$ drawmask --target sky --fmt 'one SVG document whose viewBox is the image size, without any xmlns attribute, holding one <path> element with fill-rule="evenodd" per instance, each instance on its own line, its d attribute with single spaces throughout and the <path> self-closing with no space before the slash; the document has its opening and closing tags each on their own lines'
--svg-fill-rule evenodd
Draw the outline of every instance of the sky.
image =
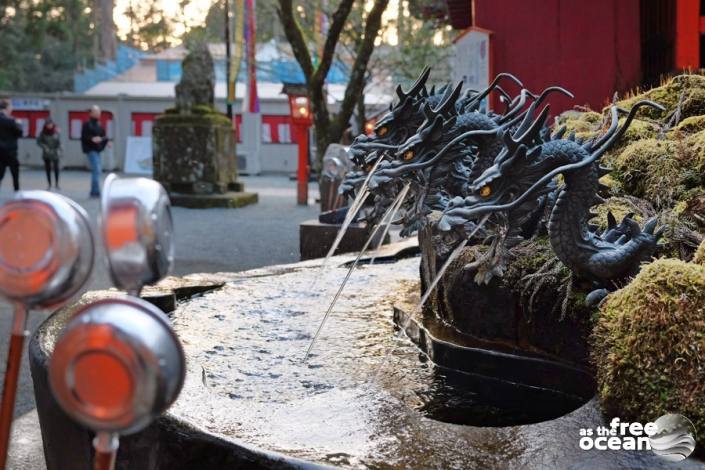
<svg viewBox="0 0 705 470">
<path fill-rule="evenodd" d="M 191 0 L 184 13 L 186 23 L 191 26 L 201 25 L 204 21 L 208 10 L 213 0 Z M 131 2 L 135 5 L 146 0 L 116 0 L 113 17 L 118 31 L 118 35 L 122 35 L 129 30 L 129 20 L 124 14 Z M 154 0 L 160 3 L 167 14 L 172 17 L 180 16 L 179 4 L 179 0 Z M 180 36 L 183 32 L 183 26 L 180 22 L 176 28 L 175 35 Z"/>
<path fill-rule="evenodd" d="M 215 0 L 190 0 L 189 4 L 185 10 L 184 14 L 186 26 L 198 26 L 204 23 L 206 15 L 211 4 Z M 115 0 L 114 18 L 119 36 L 122 36 L 129 31 L 129 20 L 125 15 L 125 11 L 128 9 L 131 1 L 135 5 L 146 0 Z M 161 3 L 162 7 L 169 16 L 174 17 L 180 16 L 179 0 L 153 0 Z M 383 21 L 393 19 L 397 17 L 398 5 L 400 0 L 390 0 L 389 4 L 383 16 Z M 396 31 L 388 30 L 385 34 L 383 40 L 388 43 L 394 45 L 396 44 Z M 184 22 L 179 22 L 176 26 L 175 37 L 181 36 L 184 32 Z M 371 8 L 373 3 L 372 0 L 367 0 L 367 7 Z M 261 1 L 275 1 L 273 0 L 258 0 Z"/>
</svg>

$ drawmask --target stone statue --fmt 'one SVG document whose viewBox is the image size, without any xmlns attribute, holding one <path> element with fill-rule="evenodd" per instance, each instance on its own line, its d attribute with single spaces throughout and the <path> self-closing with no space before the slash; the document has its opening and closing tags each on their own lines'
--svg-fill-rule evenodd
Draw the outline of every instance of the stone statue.
<svg viewBox="0 0 705 470">
<path fill-rule="evenodd" d="M 220 207 L 239 207 L 257 202 L 257 194 L 245 192 L 243 184 L 237 180 L 237 168 L 233 124 L 229 118 L 215 107 L 214 98 L 215 73 L 213 60 L 206 43 L 201 42 L 194 45 L 182 62 L 182 78 L 175 88 L 176 95 L 175 106 L 158 118 L 153 129 L 153 176 L 168 190 L 173 205 L 197 208 Z"/>
<path fill-rule="evenodd" d="M 188 54 L 184 59 L 182 65 L 182 76 L 180 82 L 175 86 L 176 96 L 176 106 L 180 114 L 189 114 L 194 105 L 214 106 L 214 91 L 215 77 L 213 60 L 206 43 L 200 42 L 193 46 Z"/>
</svg>

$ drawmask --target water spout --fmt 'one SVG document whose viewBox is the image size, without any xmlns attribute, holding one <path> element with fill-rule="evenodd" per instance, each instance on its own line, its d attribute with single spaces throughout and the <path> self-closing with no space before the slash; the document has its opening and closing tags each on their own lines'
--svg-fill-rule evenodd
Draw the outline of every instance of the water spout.
<svg viewBox="0 0 705 470">
<path fill-rule="evenodd" d="M 370 235 L 351 266 L 350 267 L 344 279 L 324 315 L 304 356 L 303 361 L 306 361 L 316 342 L 321 331 L 350 277 L 374 237 L 382 226 L 385 219 L 396 212 L 403 202 L 409 190 L 411 182 L 409 182 L 404 187 L 392 204 L 386 211 L 380 221 Z"/>
</svg>

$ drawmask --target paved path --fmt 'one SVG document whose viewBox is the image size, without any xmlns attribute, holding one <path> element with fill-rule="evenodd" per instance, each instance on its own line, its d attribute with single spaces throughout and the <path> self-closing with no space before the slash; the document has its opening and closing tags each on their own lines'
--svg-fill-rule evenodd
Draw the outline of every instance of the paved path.
<svg viewBox="0 0 705 470">
<path fill-rule="evenodd" d="M 298 225 L 303 220 L 316 217 L 318 212 L 315 206 L 301 207 L 296 205 L 295 183 L 284 176 L 241 177 L 248 191 L 255 191 L 260 195 L 258 204 L 239 209 L 207 209 L 203 210 L 174 208 L 176 255 L 174 274 L 180 275 L 193 272 L 238 271 L 267 265 L 294 262 L 299 260 Z M 61 193 L 73 199 L 86 209 L 95 227 L 98 214 L 98 200 L 88 198 L 89 172 L 68 171 L 61 174 Z M 16 418 L 34 409 L 34 400 L 27 359 L 25 354 L 17 400 Z M 11 319 L 11 312 L 8 304 L 0 303 L 0 377 L 4 376 L 6 351 Z M 84 290 L 111 287 L 101 248 L 99 248 L 96 265 L 90 281 Z M 23 190 L 47 188 L 43 171 L 23 169 L 21 173 L 21 186 Z M 33 331 L 46 316 L 44 312 L 32 312 L 28 327 Z M 0 187 L 0 203 L 10 196 L 10 180 L 8 174 Z"/>
</svg>

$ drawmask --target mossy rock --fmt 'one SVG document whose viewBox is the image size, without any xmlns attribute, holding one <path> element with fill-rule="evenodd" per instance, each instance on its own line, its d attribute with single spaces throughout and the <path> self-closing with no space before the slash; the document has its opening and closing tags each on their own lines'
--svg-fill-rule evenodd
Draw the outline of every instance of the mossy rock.
<svg viewBox="0 0 705 470">
<path fill-rule="evenodd" d="M 201 115 L 216 114 L 220 114 L 215 108 L 214 106 L 203 104 L 198 104 L 191 107 L 191 112 L 194 114 Z"/>
<path fill-rule="evenodd" d="M 558 117 L 558 122 L 556 128 L 562 126 L 566 126 L 566 133 L 575 132 L 577 137 L 585 139 L 590 138 L 600 133 L 603 125 L 603 117 L 600 113 L 592 111 L 587 111 L 583 112 L 570 110 L 563 113 Z"/>
<path fill-rule="evenodd" d="M 654 214 L 653 207 L 646 201 L 631 197 L 625 197 L 611 197 L 601 204 L 594 207 L 593 210 L 597 215 L 590 220 L 591 223 L 596 225 L 602 230 L 607 229 L 607 215 L 610 211 L 618 223 L 627 215 L 631 213 L 634 214 L 633 219 L 641 224 L 647 218 Z"/>
<path fill-rule="evenodd" d="M 702 243 L 699 246 L 693 258 L 692 262 L 696 264 L 701 265 L 705 268 L 705 238 Z"/>
<path fill-rule="evenodd" d="M 705 114 L 705 89 L 701 88 L 695 88 L 685 93 L 683 102 L 681 106 L 681 117 L 686 118 L 700 116 Z"/>
<path fill-rule="evenodd" d="M 620 195 L 623 191 L 622 185 L 618 179 L 611 173 L 610 173 L 600 178 L 599 182 L 608 188 L 599 192 L 602 197 L 607 197 L 616 195 Z"/>
<path fill-rule="evenodd" d="M 705 229 L 705 187 L 699 186 L 686 191 L 682 196 L 681 199 L 674 207 L 674 212 L 680 217 L 684 217 L 690 220 L 698 227 Z"/>
<path fill-rule="evenodd" d="M 686 188 L 682 183 L 682 169 L 681 164 L 677 157 L 677 147 L 675 142 L 653 139 L 644 139 L 632 143 L 613 160 L 614 177 L 620 182 L 624 190 L 628 194 L 651 201 L 658 207 L 669 206 Z"/>
<path fill-rule="evenodd" d="M 693 116 L 683 119 L 668 133 L 668 137 L 672 139 L 678 138 L 684 135 L 690 135 L 705 130 L 705 115 L 699 115 L 697 116 Z"/>
<path fill-rule="evenodd" d="M 645 107 L 639 110 L 638 116 L 646 117 L 654 119 L 661 119 L 674 111 L 679 103 L 683 92 L 684 100 L 681 109 L 681 118 L 705 114 L 705 76 L 693 74 L 685 74 L 674 77 L 661 86 L 631 96 L 617 103 L 621 108 L 630 109 L 638 100 L 650 100 L 660 104 L 666 108 L 665 113 L 653 108 Z"/>
<path fill-rule="evenodd" d="M 684 159 L 688 160 L 684 162 L 684 168 L 688 173 L 688 177 L 691 182 L 688 187 L 694 187 L 700 185 L 705 186 L 705 130 L 692 134 L 683 141 L 684 150 L 680 153 L 684 153 Z"/>
<path fill-rule="evenodd" d="M 660 130 L 658 125 L 652 122 L 639 119 L 634 119 L 624 134 L 605 154 L 602 160 L 610 166 L 615 159 L 619 157 L 624 150 L 633 143 L 648 139 L 656 139 L 659 135 Z M 625 118 L 618 120 L 618 126 L 622 127 L 625 123 Z"/>
<path fill-rule="evenodd" d="M 622 289 L 608 296 L 601 309 L 601 313 L 591 339 L 591 354 L 596 370 L 599 402 L 608 417 L 618 416 L 625 421 L 649 422 L 668 412 L 681 413 L 690 419 L 698 430 L 699 445 L 705 445 L 705 366 L 705 304 L 705 267 L 673 259 L 660 259 L 644 267 L 632 282 Z"/>
<path fill-rule="evenodd" d="M 232 126 L 230 120 L 223 114 L 218 113 L 186 114 L 180 114 L 166 114 L 158 117 L 156 121 L 156 125 L 181 125 L 198 127 L 196 126 Z"/>
</svg>

